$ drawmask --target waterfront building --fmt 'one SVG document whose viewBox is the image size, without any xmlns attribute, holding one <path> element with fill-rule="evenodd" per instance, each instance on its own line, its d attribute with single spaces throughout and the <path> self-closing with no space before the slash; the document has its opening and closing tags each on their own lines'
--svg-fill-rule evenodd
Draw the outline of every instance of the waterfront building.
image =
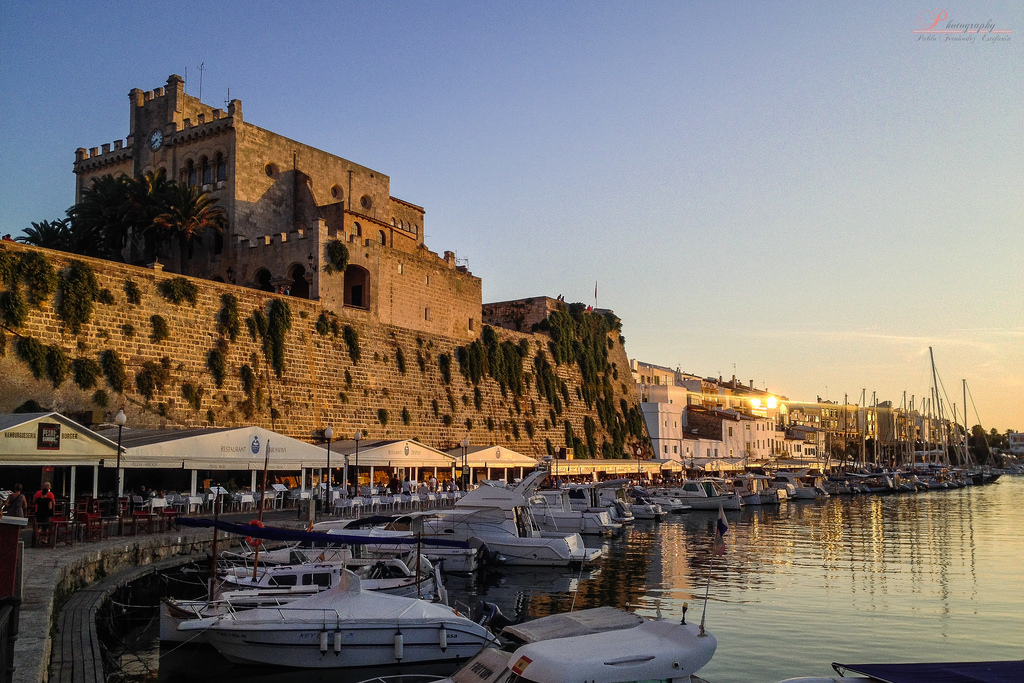
<svg viewBox="0 0 1024 683">
<path fill-rule="evenodd" d="M 224 109 L 211 106 L 186 93 L 184 79 L 172 74 L 164 86 L 148 92 L 133 88 L 129 94 L 129 131 L 126 139 L 75 152 L 76 203 L 98 177 L 110 174 L 136 177 L 163 171 L 168 178 L 190 184 L 215 197 L 227 215 L 227 230 L 191 242 L 188 249 L 161 254 L 156 267 L 192 276 L 315 300 L 331 310 L 345 309 L 346 316 L 460 338 L 476 338 L 481 319 L 481 283 L 449 250 L 441 257 L 425 248 L 425 208 L 390 195 L 390 178 L 386 174 L 254 125 L 244 119 L 241 100 L 231 100 Z M 349 263 L 342 273 L 328 274 L 323 268 L 331 262 L 324 253 L 330 243 L 344 244 Z M 144 266 L 149 257 L 128 245 L 125 255 L 128 262 Z"/>
</svg>

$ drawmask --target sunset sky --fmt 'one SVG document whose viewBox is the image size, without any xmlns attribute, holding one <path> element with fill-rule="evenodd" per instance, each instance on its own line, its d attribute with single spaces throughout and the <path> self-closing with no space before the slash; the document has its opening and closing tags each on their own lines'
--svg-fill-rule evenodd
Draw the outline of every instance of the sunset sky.
<svg viewBox="0 0 1024 683">
<path fill-rule="evenodd" d="M 17 234 L 33 221 L 61 218 L 74 200 L 73 151 L 123 139 L 128 133 L 128 90 L 161 87 L 172 72 L 186 77 L 189 92 L 214 106 L 239 98 L 247 121 L 390 175 L 392 195 L 426 208 L 426 243 L 434 252 L 454 251 L 482 281 L 485 302 L 544 295 L 593 304 L 612 309 L 622 318 L 629 356 L 705 376 L 731 376 L 795 399 L 902 400 L 929 394 L 931 345 L 944 389 L 962 412 L 962 378 L 971 392 L 970 422 L 991 429 L 1024 428 L 1024 3 L 977 2 L 944 10 L 908 3 L 735 2 L 203 2 L 76 2 L 3 3 L 0 19 L 0 231 Z M 942 10 L 948 15 L 941 25 L 981 25 L 1012 33 L 915 34 Z"/>
</svg>

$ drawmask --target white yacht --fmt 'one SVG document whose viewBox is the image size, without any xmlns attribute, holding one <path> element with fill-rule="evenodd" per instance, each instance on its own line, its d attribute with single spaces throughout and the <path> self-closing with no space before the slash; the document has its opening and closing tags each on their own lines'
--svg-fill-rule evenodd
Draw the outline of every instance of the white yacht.
<svg viewBox="0 0 1024 683">
<path fill-rule="evenodd" d="M 658 496 L 665 496 L 679 499 L 695 510 L 717 510 L 721 508 L 725 510 L 739 510 L 742 505 L 742 500 L 738 493 L 725 491 L 719 483 L 709 478 L 693 480 L 684 480 L 681 485 L 674 487 L 665 487 L 652 489 L 652 494 Z"/>
<path fill-rule="evenodd" d="M 339 586 L 277 607 L 263 607 L 242 611 L 231 610 L 222 615 L 183 622 L 178 628 L 185 633 L 202 633 L 204 639 L 230 661 L 236 663 L 305 668 L 348 668 L 469 659 L 494 639 L 485 627 L 439 603 L 363 590 L 357 575 L 346 570 Z"/>
</svg>

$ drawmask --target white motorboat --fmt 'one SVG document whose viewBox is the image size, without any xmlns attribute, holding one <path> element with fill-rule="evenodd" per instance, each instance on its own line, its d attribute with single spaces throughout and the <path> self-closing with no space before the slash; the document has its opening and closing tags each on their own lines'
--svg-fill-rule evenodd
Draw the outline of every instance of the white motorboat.
<svg viewBox="0 0 1024 683">
<path fill-rule="evenodd" d="M 535 519 L 542 530 L 549 531 L 574 532 L 586 535 L 605 535 L 621 529 L 622 525 L 612 521 L 608 511 L 595 509 L 581 510 L 572 509 L 568 489 L 537 489 L 528 499 Z"/>
<path fill-rule="evenodd" d="M 469 659 L 494 639 L 487 629 L 442 604 L 363 590 L 356 574 L 346 570 L 339 586 L 277 607 L 263 607 L 183 622 L 178 629 L 187 633 L 202 632 L 204 639 L 230 661 L 236 663 L 305 668 L 348 668 Z"/>
<path fill-rule="evenodd" d="M 468 493 L 456 503 L 452 509 L 436 511 L 422 518 L 424 536 L 468 542 L 475 547 L 486 545 L 492 556 L 501 558 L 502 563 L 515 565 L 560 566 L 589 563 L 602 555 L 601 548 L 586 548 L 579 533 L 548 532 L 540 529 L 525 498 L 519 491 L 503 487 L 484 485 Z"/>
<path fill-rule="evenodd" d="M 778 494 L 778 490 L 773 487 L 771 477 L 751 473 L 747 473 L 730 478 L 734 491 L 740 495 L 743 505 L 771 505 L 780 503 L 780 498 Z"/>
<path fill-rule="evenodd" d="M 183 621 L 221 615 L 228 612 L 265 607 L 278 607 L 340 585 L 346 568 L 360 576 L 363 590 L 378 591 L 395 595 L 439 601 L 447 605 L 447 596 L 439 570 L 421 555 L 418 568 L 414 570 L 400 558 L 380 559 L 360 565 L 350 558 L 346 563 L 328 562 L 258 567 L 255 578 L 251 567 L 235 566 L 219 573 L 221 584 L 213 600 L 190 600 L 166 599 L 162 601 L 160 617 L 160 640 L 166 642 L 181 642 L 192 640 L 196 634 L 185 634 L 177 628 Z"/>
<path fill-rule="evenodd" d="M 330 528 L 325 525 L 317 525 L 315 529 L 352 537 L 360 533 L 367 534 L 360 542 L 372 549 L 383 546 L 389 538 L 417 538 L 461 542 L 483 552 L 489 560 L 500 564 L 546 566 L 566 566 L 591 562 L 601 556 L 601 548 L 586 548 L 579 533 L 541 531 L 521 491 L 529 490 L 529 479 L 547 473 L 537 472 L 514 489 L 501 485 L 483 485 L 468 493 L 450 509 L 407 513 L 394 519 L 383 528 L 356 530 L 350 526 Z"/>
<path fill-rule="evenodd" d="M 624 495 L 624 488 L 629 482 L 626 478 L 607 481 L 583 484 L 570 484 L 567 488 L 572 509 L 583 511 L 607 511 L 613 523 L 627 524 L 636 520 L 633 512 Z"/>
<path fill-rule="evenodd" d="M 502 635 L 526 643 L 515 649 L 486 648 L 442 683 L 565 683 L 571 681 L 585 681 L 589 683 L 623 683 L 641 681 L 665 683 L 690 682 L 691 676 L 711 660 L 717 647 L 716 638 L 696 625 L 687 625 L 676 620 L 648 619 L 609 606 L 550 616 L 505 628 Z M 403 677 L 388 677 L 387 681 L 412 681 Z"/>
<path fill-rule="evenodd" d="M 315 531 L 357 540 L 361 552 L 369 556 L 390 556 L 407 551 L 413 541 L 422 536 L 422 521 L 433 513 L 407 513 L 393 516 L 378 516 L 348 520 L 336 519 L 319 522 L 313 527 Z M 427 543 L 420 547 L 420 553 L 442 569 L 443 573 L 471 574 L 482 568 L 484 560 L 480 547 L 440 547 Z"/>
<path fill-rule="evenodd" d="M 718 483 L 708 478 L 694 480 L 684 480 L 681 485 L 675 487 L 651 489 L 653 495 L 680 499 L 694 510 L 739 510 L 742 505 L 742 499 L 737 493 L 724 491 Z"/>
<path fill-rule="evenodd" d="M 785 487 L 789 491 L 790 499 L 803 500 L 823 499 L 830 496 L 824 487 L 823 477 L 809 474 L 807 468 L 796 472 L 781 470 L 775 472 L 774 483 L 776 488 Z"/>
</svg>

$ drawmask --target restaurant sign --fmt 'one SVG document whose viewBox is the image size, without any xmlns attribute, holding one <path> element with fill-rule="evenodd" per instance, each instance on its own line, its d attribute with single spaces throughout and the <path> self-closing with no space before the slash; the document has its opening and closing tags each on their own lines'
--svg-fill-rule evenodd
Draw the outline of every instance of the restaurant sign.
<svg viewBox="0 0 1024 683">
<path fill-rule="evenodd" d="M 50 423 L 38 422 L 37 439 L 37 450 L 59 450 L 61 437 L 61 425 L 57 423 Z"/>
</svg>

